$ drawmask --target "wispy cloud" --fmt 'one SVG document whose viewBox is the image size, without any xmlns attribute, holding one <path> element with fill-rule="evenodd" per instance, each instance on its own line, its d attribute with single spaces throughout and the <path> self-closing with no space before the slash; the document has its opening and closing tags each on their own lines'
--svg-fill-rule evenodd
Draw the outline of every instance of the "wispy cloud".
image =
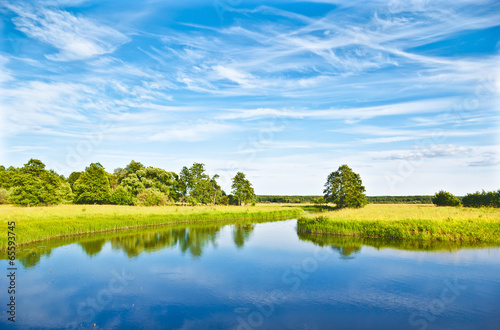
<svg viewBox="0 0 500 330">
<path fill-rule="evenodd" d="M 73 15 L 66 11 L 40 7 L 22 6 L 7 4 L 7 7 L 18 15 L 13 21 L 17 29 L 28 35 L 28 36 L 49 44 L 58 49 L 58 53 L 45 55 L 48 59 L 56 61 L 67 61 L 87 59 L 97 55 L 108 54 L 114 52 L 116 48 L 130 40 L 127 36 L 112 28 L 92 21 L 86 18 Z"/>
</svg>

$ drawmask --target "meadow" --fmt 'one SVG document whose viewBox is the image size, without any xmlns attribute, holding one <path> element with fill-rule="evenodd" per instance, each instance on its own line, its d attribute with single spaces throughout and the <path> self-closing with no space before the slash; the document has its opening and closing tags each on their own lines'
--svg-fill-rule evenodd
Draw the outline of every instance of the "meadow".
<svg viewBox="0 0 500 330">
<path fill-rule="evenodd" d="M 341 209 L 302 217 L 298 220 L 297 227 L 298 232 L 302 233 L 368 237 L 414 240 L 433 240 L 447 242 L 482 243 L 500 244 L 500 209 L 494 208 L 437 207 L 433 205 L 420 205 L 370 204 L 360 209 Z"/>
<path fill-rule="evenodd" d="M 67 236 L 142 227 L 165 225 L 170 224 L 220 222 L 220 221 L 277 219 L 301 215 L 304 211 L 297 207 L 278 206 L 274 205 L 242 206 L 173 206 L 151 207 L 108 205 L 60 205 L 48 207 L 18 207 L 10 205 L 0 205 L 0 225 L 7 231 L 8 223 L 15 220 L 16 245 L 22 245 L 54 238 L 59 238 Z M 1 235 L 0 240 L 0 250 L 7 248 L 7 235 Z"/>
</svg>

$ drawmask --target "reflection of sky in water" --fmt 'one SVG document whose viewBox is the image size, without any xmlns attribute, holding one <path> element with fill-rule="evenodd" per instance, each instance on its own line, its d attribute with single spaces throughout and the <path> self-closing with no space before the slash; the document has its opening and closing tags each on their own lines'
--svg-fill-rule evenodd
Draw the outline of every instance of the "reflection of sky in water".
<svg viewBox="0 0 500 330">
<path fill-rule="evenodd" d="M 91 328 L 95 322 L 98 328 L 133 326 L 140 328 L 204 328 L 219 325 L 223 328 L 236 328 L 240 322 L 249 322 L 249 316 L 259 314 L 259 306 L 273 310 L 262 318 L 264 328 L 363 328 L 419 328 L 423 321 L 431 328 L 496 328 L 500 321 L 500 248 L 463 249 L 452 252 L 424 252 L 363 246 L 346 257 L 330 246 L 320 247 L 309 241 L 298 239 L 294 221 L 258 224 L 240 232 L 237 239 L 234 226 L 225 226 L 218 230 L 176 231 L 178 243 L 129 257 L 134 243 L 148 245 L 135 236 L 120 239 L 112 238 L 96 245 L 103 250 L 95 251 L 92 244 L 71 244 L 51 249 L 50 256 L 42 256 L 39 263 L 29 268 L 18 267 L 17 327 L 64 328 L 70 320 Z M 445 281 L 460 286 L 459 295 L 436 316 L 428 312 L 446 287 Z M 102 295 L 110 286 L 110 282 L 119 283 L 112 271 L 118 272 L 126 286 L 109 296 Z M 418 314 L 410 325 L 409 319 L 412 314 L 426 311 L 430 322 Z M 107 304 L 88 307 L 99 298 L 110 298 Z M 158 235 L 151 230 L 142 236 L 158 240 Z M 1 278 L 2 292 L 6 292 L 6 279 Z M 0 265 L 6 270 L 7 261 L 1 260 Z M 188 243 L 199 249 L 189 250 Z M 3 317 L 0 326 L 8 324 Z M 127 245 L 128 252 L 118 247 Z"/>
</svg>

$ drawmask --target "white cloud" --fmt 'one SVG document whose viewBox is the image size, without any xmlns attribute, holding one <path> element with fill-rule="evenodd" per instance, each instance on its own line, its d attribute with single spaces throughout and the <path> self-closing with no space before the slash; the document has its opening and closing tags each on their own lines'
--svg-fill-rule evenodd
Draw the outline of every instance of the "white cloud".
<svg viewBox="0 0 500 330">
<path fill-rule="evenodd" d="M 149 139 L 152 141 L 173 141 L 192 142 L 196 142 L 208 140 L 216 136 L 226 134 L 240 129 L 238 126 L 214 122 L 205 121 L 200 121 L 194 124 L 190 123 L 179 123 L 151 136 Z"/>
<path fill-rule="evenodd" d="M 12 19 L 17 29 L 23 32 L 30 37 L 49 44 L 58 49 L 58 53 L 45 55 L 48 59 L 56 61 L 61 61 L 84 60 L 99 55 L 108 54 L 114 52 L 116 48 L 130 40 L 127 36 L 110 27 L 96 23 L 88 19 L 73 15 L 67 11 L 37 7 L 7 5 L 8 8 L 16 13 L 19 16 Z"/>
</svg>

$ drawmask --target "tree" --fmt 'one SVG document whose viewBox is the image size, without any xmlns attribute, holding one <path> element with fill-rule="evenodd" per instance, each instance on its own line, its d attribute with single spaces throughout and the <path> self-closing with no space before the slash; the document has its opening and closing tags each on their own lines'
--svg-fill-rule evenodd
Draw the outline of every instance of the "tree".
<svg viewBox="0 0 500 330">
<path fill-rule="evenodd" d="M 363 185 L 359 174 L 355 173 L 346 165 L 341 165 L 337 171 L 333 172 L 328 176 L 324 191 L 324 199 L 328 202 L 335 203 L 338 208 L 359 208 L 364 206 L 368 203 L 365 194 L 365 188 Z"/>
<path fill-rule="evenodd" d="M 140 170 L 145 168 L 145 167 L 142 163 L 138 162 L 135 162 L 133 159 L 130 164 L 125 167 L 125 171 L 126 170 L 128 174 L 133 173 L 135 173 Z"/>
<path fill-rule="evenodd" d="M 11 177 L 13 187 L 10 192 L 9 201 L 14 204 L 23 206 L 54 205 L 60 203 L 70 191 L 69 186 L 63 186 L 63 182 L 58 174 L 51 170 L 49 171 L 45 169 L 45 164 L 37 159 L 30 159 L 30 161 L 17 171 L 11 171 L 16 174 Z"/>
<path fill-rule="evenodd" d="M 183 167 L 178 177 L 177 177 L 175 186 L 182 203 L 188 201 L 189 204 L 193 205 L 194 203 L 215 204 L 221 195 L 221 189 L 215 180 L 219 177 L 217 174 L 212 177 L 205 173 L 205 164 L 195 162 L 190 168 Z"/>
<path fill-rule="evenodd" d="M 72 172 L 68 178 L 67 181 L 69 183 L 72 190 L 76 190 L 75 189 L 74 185 L 76 181 L 77 181 L 80 176 L 82 172 Z"/>
<path fill-rule="evenodd" d="M 105 204 L 109 202 L 111 195 L 111 190 L 108 177 L 108 174 L 100 163 L 92 163 L 83 172 L 75 183 L 76 204 Z"/>
<path fill-rule="evenodd" d="M 468 207 L 500 207 L 500 190 L 488 192 L 483 191 L 482 192 L 468 193 L 462 200 L 463 206 Z"/>
<path fill-rule="evenodd" d="M 433 204 L 437 206 L 458 206 L 461 204 L 460 199 L 448 192 L 442 190 L 437 193 L 436 193 L 432 199 Z"/>
<path fill-rule="evenodd" d="M 239 171 L 235 176 L 232 181 L 232 193 L 237 199 L 240 206 L 243 202 L 247 203 L 255 198 L 255 193 L 253 188 L 250 182 L 245 178 L 245 174 Z"/>
</svg>

